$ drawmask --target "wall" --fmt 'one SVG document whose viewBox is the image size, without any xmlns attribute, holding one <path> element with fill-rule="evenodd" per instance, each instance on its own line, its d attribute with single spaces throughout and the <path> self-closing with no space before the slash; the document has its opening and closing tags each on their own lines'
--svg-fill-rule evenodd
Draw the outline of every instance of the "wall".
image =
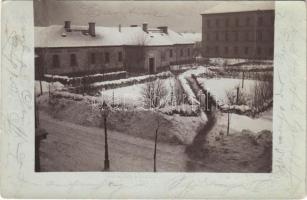
<svg viewBox="0 0 307 200">
<path fill-rule="evenodd" d="M 122 47 L 77 47 L 75 48 L 56 48 L 40 49 L 36 49 L 36 54 L 40 56 L 39 61 L 41 64 L 40 66 L 44 68 L 44 73 L 49 74 L 73 74 L 84 73 L 99 72 L 103 72 L 122 70 L 124 67 L 124 61 L 125 53 Z M 57 69 L 53 66 L 52 59 L 55 54 L 59 56 L 60 65 Z M 71 67 L 70 58 L 71 53 L 76 55 L 77 65 Z M 91 64 L 91 53 L 95 53 L 95 64 Z M 110 60 L 109 63 L 106 63 L 105 58 L 105 53 L 108 52 Z M 122 52 L 122 61 L 118 61 L 118 52 Z"/>
<path fill-rule="evenodd" d="M 230 13 L 208 14 L 202 15 L 202 53 L 204 57 L 215 57 L 238 58 L 272 59 L 273 59 L 274 43 L 274 10 L 269 11 L 256 11 L 244 12 Z M 260 16 L 262 19 L 262 24 L 258 24 Z M 257 51 L 261 48 L 261 52 Z"/>
</svg>

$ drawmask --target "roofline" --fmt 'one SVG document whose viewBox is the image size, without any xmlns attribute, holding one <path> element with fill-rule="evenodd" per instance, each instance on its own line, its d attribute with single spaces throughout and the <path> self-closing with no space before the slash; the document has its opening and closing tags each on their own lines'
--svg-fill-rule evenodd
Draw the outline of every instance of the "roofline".
<svg viewBox="0 0 307 200">
<path fill-rule="evenodd" d="M 114 45 L 106 46 L 108 45 L 102 46 L 73 46 L 51 47 L 33 47 L 36 49 L 51 48 L 49 49 L 62 48 L 100 48 L 117 47 L 140 47 L 138 46 L 147 47 L 160 47 L 167 46 L 184 45 L 194 45 L 194 43 L 187 43 L 183 44 L 179 44 L 165 45 Z"/>
<path fill-rule="evenodd" d="M 204 15 L 213 15 L 226 14 L 241 13 L 247 13 L 258 12 L 262 12 L 273 11 L 274 13 L 275 9 L 260 9 L 258 10 L 242 11 L 226 12 L 219 12 L 205 13 L 199 14 L 203 16 Z"/>
</svg>

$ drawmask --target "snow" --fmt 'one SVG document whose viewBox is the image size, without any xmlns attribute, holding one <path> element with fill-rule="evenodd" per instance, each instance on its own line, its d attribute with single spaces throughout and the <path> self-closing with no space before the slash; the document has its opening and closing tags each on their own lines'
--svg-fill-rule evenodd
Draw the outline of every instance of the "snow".
<svg viewBox="0 0 307 200">
<path fill-rule="evenodd" d="M 208 90 L 214 97 L 214 98 L 222 104 L 226 104 L 228 103 L 227 96 L 226 92 L 229 91 L 233 90 L 235 94 L 236 90 L 236 89 L 239 85 L 239 89 L 241 93 L 242 91 L 242 79 L 221 78 L 210 78 L 212 79 L 202 78 L 198 77 L 197 80 L 201 85 L 204 89 Z M 256 81 L 252 80 L 244 80 L 244 84 L 243 93 L 248 95 L 251 94 L 252 89 L 254 86 Z"/>
<path fill-rule="evenodd" d="M 243 115 L 234 114 L 230 114 L 230 129 L 231 129 L 237 132 L 240 132 L 245 129 L 251 131 L 255 133 L 259 132 L 263 130 L 268 130 L 272 132 L 273 130 L 272 124 L 272 120 L 273 119 L 268 116 L 272 116 L 272 109 L 270 109 L 270 110 L 266 112 L 261 116 L 258 118 L 253 118 Z M 228 117 L 226 113 L 223 113 L 221 118 L 219 120 L 221 125 L 227 126 Z"/>
<path fill-rule="evenodd" d="M 166 72 L 162 72 L 158 74 L 152 75 L 146 75 L 134 77 L 129 78 L 125 79 L 121 79 L 109 81 L 98 82 L 91 84 L 91 87 L 95 87 L 93 88 L 100 87 L 107 87 L 117 85 L 131 84 L 135 84 L 139 83 L 144 82 L 147 80 L 153 79 L 161 77 L 168 77 L 172 75 L 172 73 L 168 71 Z"/>
<path fill-rule="evenodd" d="M 263 63 L 267 65 L 271 65 L 273 64 L 272 60 L 252 60 L 248 59 L 232 58 L 210 58 L 209 60 L 211 64 L 214 64 L 220 66 L 227 65 L 233 65 L 246 63 L 259 62 Z M 254 65 L 251 65 L 251 67 L 256 67 L 260 65 L 258 64 Z M 227 67 L 228 68 L 230 66 L 227 66 Z"/>
<path fill-rule="evenodd" d="M 191 77 L 193 75 L 198 76 L 198 75 L 207 73 L 208 69 L 202 66 L 199 66 L 199 67 L 195 69 L 189 70 L 181 74 L 180 74 L 178 78 L 184 91 L 187 96 L 189 103 L 193 105 L 194 104 L 200 105 L 198 104 L 200 104 L 190 86 L 187 80 L 187 78 Z"/>
<path fill-rule="evenodd" d="M 173 31 L 169 29 L 167 34 L 160 31 L 151 31 L 149 29 L 148 33 L 144 32 L 141 27 L 121 27 L 121 31 L 118 27 L 108 27 L 96 26 L 95 29 L 96 36 L 94 37 L 87 34 L 83 34 L 82 31 L 76 31 L 66 32 L 63 25 L 52 25 L 47 27 L 35 27 L 35 47 L 68 47 L 91 46 L 113 46 L 134 45 L 157 46 L 165 45 L 184 44 L 193 44 L 194 41 L 186 38 L 178 33 Z M 79 30 L 86 30 L 89 28 L 86 26 L 72 26 L 72 29 Z M 66 37 L 63 37 L 63 33 L 65 33 Z"/>
<path fill-rule="evenodd" d="M 59 82 L 47 83 L 49 82 L 41 81 L 42 87 L 42 89 L 43 93 L 48 92 L 49 92 L 49 84 L 50 86 L 50 91 L 62 90 L 64 87 L 64 85 Z M 36 94 L 40 94 L 41 91 L 40 86 L 40 81 L 35 81 L 35 92 Z"/>
<path fill-rule="evenodd" d="M 47 78 L 52 78 L 60 80 L 67 81 L 67 82 L 75 79 L 80 79 L 84 77 L 70 77 L 66 76 L 58 75 L 45 74 L 44 76 Z M 119 71 L 115 72 L 105 73 L 103 74 L 99 73 L 86 76 L 88 77 L 102 77 L 113 76 L 121 74 L 125 74 L 128 72 L 124 71 Z"/>
</svg>

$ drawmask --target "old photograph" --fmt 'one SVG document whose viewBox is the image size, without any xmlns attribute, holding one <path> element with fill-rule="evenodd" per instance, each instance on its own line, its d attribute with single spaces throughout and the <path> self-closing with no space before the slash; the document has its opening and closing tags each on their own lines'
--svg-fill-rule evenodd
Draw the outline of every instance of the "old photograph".
<svg viewBox="0 0 307 200">
<path fill-rule="evenodd" d="M 35 172 L 77 172 L 81 171 L 110 172 L 212 172 L 245 173 L 272 173 L 273 110 L 274 34 L 275 6 L 274 1 L 122 1 L 70 1 L 34 0 L 35 120 Z"/>
</svg>

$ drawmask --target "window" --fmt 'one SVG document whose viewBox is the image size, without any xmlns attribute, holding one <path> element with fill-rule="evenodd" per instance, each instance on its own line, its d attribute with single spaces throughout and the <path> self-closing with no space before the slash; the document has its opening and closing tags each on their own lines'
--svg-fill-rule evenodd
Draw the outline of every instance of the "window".
<svg viewBox="0 0 307 200">
<path fill-rule="evenodd" d="M 52 66 L 55 68 L 59 68 L 60 66 L 60 64 L 59 55 L 53 55 L 52 58 Z"/>
<path fill-rule="evenodd" d="M 183 56 L 183 49 L 180 49 L 180 56 Z"/>
<path fill-rule="evenodd" d="M 234 53 L 237 54 L 238 54 L 238 47 L 236 45 L 234 48 Z"/>
<path fill-rule="evenodd" d="M 169 51 L 169 55 L 172 59 L 173 55 L 173 50 L 171 48 Z"/>
<path fill-rule="evenodd" d="M 215 48 L 215 53 L 218 54 L 219 54 L 219 47 L 217 45 Z"/>
<path fill-rule="evenodd" d="M 250 18 L 248 16 L 246 19 L 246 26 L 249 26 L 250 24 Z"/>
<path fill-rule="evenodd" d="M 108 52 L 106 52 L 105 55 L 105 63 L 109 63 L 110 61 L 110 56 Z"/>
<path fill-rule="evenodd" d="M 245 33 L 245 41 L 249 41 L 249 32 L 247 30 Z"/>
<path fill-rule="evenodd" d="M 211 34 L 207 33 L 207 41 L 211 40 L 210 39 L 210 35 Z"/>
<path fill-rule="evenodd" d="M 225 35 L 225 41 L 228 41 L 229 37 L 228 39 L 228 32 L 226 30 Z"/>
<path fill-rule="evenodd" d="M 269 55 L 272 56 L 273 56 L 274 52 L 273 48 L 269 48 Z"/>
<path fill-rule="evenodd" d="M 235 31 L 234 34 L 234 40 L 237 41 L 238 41 L 238 32 Z"/>
<path fill-rule="evenodd" d="M 235 24 L 238 28 L 239 24 L 239 20 L 240 19 L 236 18 L 235 23 Z"/>
<path fill-rule="evenodd" d="M 164 51 L 161 51 L 161 61 L 165 61 L 166 60 L 166 56 Z"/>
<path fill-rule="evenodd" d="M 228 27 L 229 25 L 229 21 L 228 17 L 225 21 L 225 26 Z"/>
<path fill-rule="evenodd" d="M 207 54 L 210 54 L 210 47 L 206 47 L 206 50 Z"/>
<path fill-rule="evenodd" d="M 70 66 L 77 66 L 77 63 L 76 54 L 70 54 Z"/>
<path fill-rule="evenodd" d="M 259 29 L 257 32 L 257 39 L 258 41 L 262 41 L 262 33 Z"/>
<path fill-rule="evenodd" d="M 248 47 L 245 47 L 244 51 L 247 56 L 249 49 Z"/>
<path fill-rule="evenodd" d="M 216 22 L 216 27 L 219 27 L 219 19 L 216 19 L 215 24 Z"/>
<path fill-rule="evenodd" d="M 91 64 L 95 64 L 96 62 L 96 58 L 95 53 L 91 53 L 90 56 L 90 62 Z"/>
<path fill-rule="evenodd" d="M 271 25 L 274 25 L 274 16 L 275 15 L 271 16 Z"/>
<path fill-rule="evenodd" d="M 224 48 L 224 53 L 227 54 L 228 54 L 229 51 L 227 46 L 225 47 Z"/>
<path fill-rule="evenodd" d="M 188 56 L 190 56 L 190 48 L 188 48 L 187 51 Z"/>
<path fill-rule="evenodd" d="M 263 24 L 263 18 L 262 17 L 258 17 L 258 26 L 262 26 Z"/>
<path fill-rule="evenodd" d="M 122 62 L 122 52 L 118 52 L 118 61 L 121 62 Z"/>
<path fill-rule="evenodd" d="M 259 47 L 257 47 L 257 54 L 260 55 L 261 55 L 261 48 Z"/>
<path fill-rule="evenodd" d="M 210 20 L 207 20 L 207 27 L 210 27 Z"/>
<path fill-rule="evenodd" d="M 217 30 L 215 33 L 216 42 L 217 41 L 219 40 L 219 34 Z"/>
</svg>

